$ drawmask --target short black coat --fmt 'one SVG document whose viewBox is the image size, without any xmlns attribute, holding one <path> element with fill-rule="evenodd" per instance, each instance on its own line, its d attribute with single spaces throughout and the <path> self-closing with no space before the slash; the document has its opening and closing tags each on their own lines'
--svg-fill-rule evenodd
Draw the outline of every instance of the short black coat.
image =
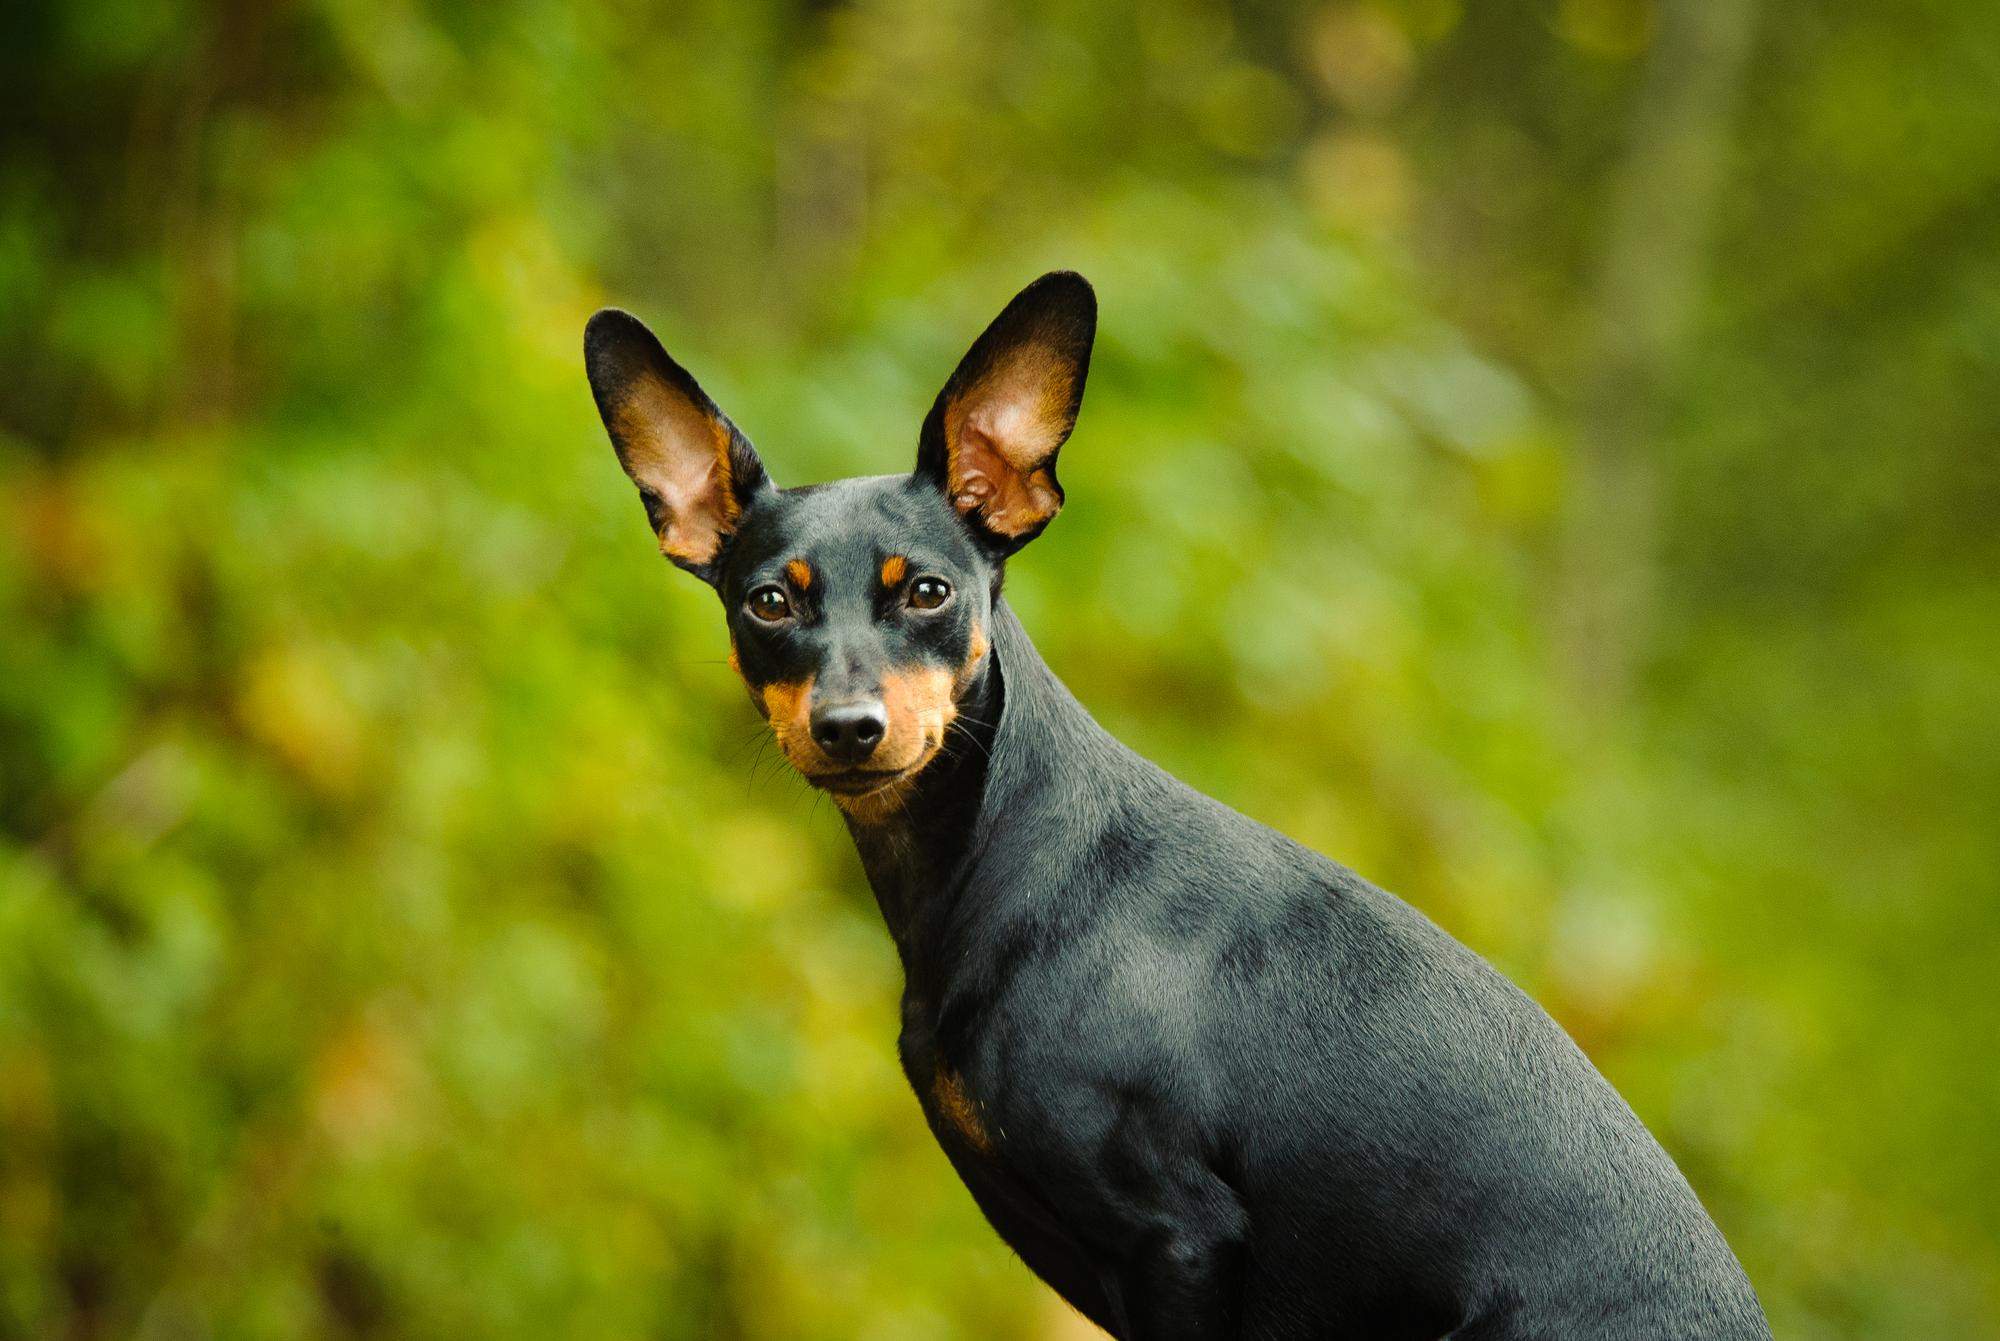
<svg viewBox="0 0 2000 1341">
<path fill-rule="evenodd" d="M 1770 1333 L 1745 1275 L 1674 1162 L 1556 1023 L 1506 979 L 1409 905 L 1340 866 L 1187 787 L 1108 736 L 1053 676 L 1003 601 L 994 605 L 992 668 L 976 705 L 992 724 L 927 783 L 898 835 L 857 824 L 855 836 L 905 960 L 901 1061 L 947 1153 L 989 1220 L 1030 1267 L 1106 1330 L 1122 1336 L 1764 1338 Z"/>
</svg>

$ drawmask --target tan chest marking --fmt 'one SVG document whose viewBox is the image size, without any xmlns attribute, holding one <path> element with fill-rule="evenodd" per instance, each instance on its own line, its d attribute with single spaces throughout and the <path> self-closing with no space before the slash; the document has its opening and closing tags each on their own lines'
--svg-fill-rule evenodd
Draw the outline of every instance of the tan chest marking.
<svg viewBox="0 0 2000 1341">
<path fill-rule="evenodd" d="M 991 1153 L 991 1139 L 979 1114 L 976 1102 L 965 1092 L 958 1073 L 947 1071 L 940 1062 L 934 1076 L 931 1095 L 936 1111 L 946 1124 L 958 1132 L 976 1152 L 984 1155 Z"/>
</svg>

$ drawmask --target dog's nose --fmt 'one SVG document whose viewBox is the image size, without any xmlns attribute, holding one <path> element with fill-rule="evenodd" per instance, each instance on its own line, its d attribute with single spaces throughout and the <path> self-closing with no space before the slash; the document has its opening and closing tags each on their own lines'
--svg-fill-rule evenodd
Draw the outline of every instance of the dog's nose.
<svg viewBox="0 0 2000 1341">
<path fill-rule="evenodd" d="M 886 730 L 886 714 L 882 703 L 874 701 L 850 701 L 817 706 L 812 710 L 810 728 L 814 740 L 830 758 L 845 764 L 859 764 L 869 757 L 884 737 Z"/>
</svg>

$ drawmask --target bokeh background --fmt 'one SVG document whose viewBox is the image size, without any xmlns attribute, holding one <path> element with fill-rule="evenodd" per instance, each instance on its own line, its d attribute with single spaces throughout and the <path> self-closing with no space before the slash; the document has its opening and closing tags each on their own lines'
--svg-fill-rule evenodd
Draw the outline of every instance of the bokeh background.
<svg viewBox="0 0 2000 1341">
<path fill-rule="evenodd" d="M 2000 9 L 1982 0 L 1334 0 L 491 2 L 484 0 L 30 0 L 0 30 L 0 1338 L 1058 1338 L 1083 1331 L 990 1235 L 931 1142 L 892 1059 L 898 971 L 839 821 L 761 753 L 711 592 L 661 562 L 597 423 L 579 364 L 583 319 L 609 301 L 645 315 L 791 483 L 905 467 L 930 398 L 982 323 L 1043 268 L 1078 267 L 1099 287 L 1102 327 L 1083 421 L 1063 460 L 1070 507 L 1009 574 L 1012 596 L 1051 662 L 1114 731 L 1194 783 L 1397 889 L 1547 1002 L 1671 1148 L 1742 1255 L 1782 1337 L 2000 1336 L 2000 822 Z"/>
</svg>

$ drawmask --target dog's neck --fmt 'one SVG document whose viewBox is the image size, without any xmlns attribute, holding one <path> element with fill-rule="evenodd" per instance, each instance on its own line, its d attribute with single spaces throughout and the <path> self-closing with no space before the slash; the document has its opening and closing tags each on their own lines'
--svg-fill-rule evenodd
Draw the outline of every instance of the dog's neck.
<svg viewBox="0 0 2000 1341">
<path fill-rule="evenodd" d="M 920 776 L 903 808 L 877 824 L 847 819 L 867 875 L 908 974 L 940 958 L 926 951 L 939 945 L 984 856 L 997 845 L 1020 842 L 1020 826 L 1033 826 L 1053 807 L 1062 808 L 1067 824 L 1086 823 L 1112 799 L 1102 784 L 1108 780 L 1096 766 L 1106 748 L 1119 749 L 1058 680 L 1004 600 L 994 603 L 989 655 L 958 702 L 958 713 L 940 757 Z"/>
</svg>

